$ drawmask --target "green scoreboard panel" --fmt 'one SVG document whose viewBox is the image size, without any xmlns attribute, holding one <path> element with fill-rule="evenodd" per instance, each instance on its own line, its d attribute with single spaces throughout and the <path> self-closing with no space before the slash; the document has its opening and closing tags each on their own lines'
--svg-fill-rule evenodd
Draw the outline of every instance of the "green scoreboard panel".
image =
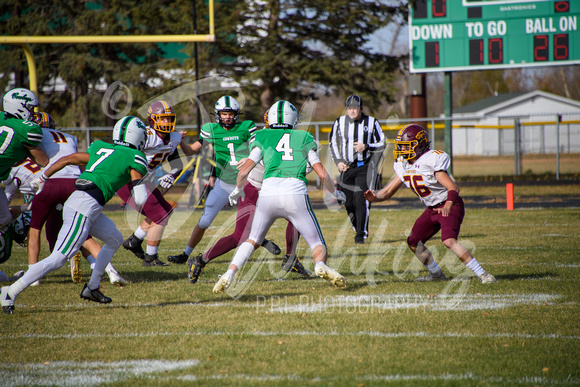
<svg viewBox="0 0 580 387">
<path fill-rule="evenodd" d="M 416 0 L 411 2 L 409 17 L 410 68 L 413 73 L 494 69 L 534 66 L 580 64 L 580 35 L 578 21 L 580 17 L 580 0 Z"/>
</svg>

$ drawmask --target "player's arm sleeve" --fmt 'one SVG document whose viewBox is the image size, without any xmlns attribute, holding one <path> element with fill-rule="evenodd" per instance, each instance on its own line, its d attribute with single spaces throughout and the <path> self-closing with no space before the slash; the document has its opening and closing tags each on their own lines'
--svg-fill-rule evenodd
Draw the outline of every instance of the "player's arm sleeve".
<svg viewBox="0 0 580 387">
<path fill-rule="evenodd" d="M 246 121 L 248 124 L 248 129 L 249 133 L 253 133 L 257 129 L 256 124 L 252 121 L 248 120 Z"/>
<path fill-rule="evenodd" d="M 260 162 L 262 158 L 262 153 L 261 149 L 257 146 L 255 146 L 250 153 L 249 157 L 247 157 L 256 163 L 256 164 Z"/>
<path fill-rule="evenodd" d="M 148 192 L 145 185 L 142 181 L 143 175 L 139 170 L 135 169 L 130 169 L 131 182 L 132 186 L 131 195 L 135 203 L 140 206 L 146 202 L 148 196 Z"/>
<path fill-rule="evenodd" d="M 433 160 L 433 170 L 434 172 L 441 171 L 447 172 L 450 165 L 450 158 L 448 154 L 443 152 L 441 153 L 436 155 Z"/>
<path fill-rule="evenodd" d="M 143 154 L 141 153 L 137 153 L 139 154 L 135 154 L 134 161 L 134 162 L 131 167 L 134 170 L 138 172 L 143 176 L 147 175 L 148 169 L 148 165 L 147 160 Z"/>
<path fill-rule="evenodd" d="M 212 129 L 211 124 L 204 124 L 201 129 L 200 132 L 200 139 L 202 139 L 207 142 L 211 144 L 212 142 Z"/>
<path fill-rule="evenodd" d="M 396 160 L 393 165 L 393 168 L 395 172 L 395 174 L 399 180 L 404 183 L 404 178 L 403 180 L 402 174 L 397 173 L 398 169 L 398 168 L 400 165 Z"/>
<path fill-rule="evenodd" d="M 175 149 L 173 153 L 168 157 L 168 159 L 171 169 L 170 174 L 174 175 L 174 177 L 177 177 L 181 172 L 183 168 L 183 163 L 179 155 L 179 153 L 177 149 Z"/>
<path fill-rule="evenodd" d="M 317 163 L 319 163 L 321 162 L 319 158 L 318 154 L 315 149 L 310 149 L 308 153 L 308 162 L 311 166 Z"/>
</svg>

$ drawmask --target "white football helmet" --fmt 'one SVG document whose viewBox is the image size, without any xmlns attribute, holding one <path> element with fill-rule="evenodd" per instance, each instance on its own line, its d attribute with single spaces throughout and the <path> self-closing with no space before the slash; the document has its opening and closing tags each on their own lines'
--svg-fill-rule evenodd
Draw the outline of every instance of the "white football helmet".
<svg viewBox="0 0 580 387">
<path fill-rule="evenodd" d="M 131 116 L 126 116 L 118 121 L 115 125 L 113 129 L 112 137 L 114 144 L 126 146 L 142 151 L 145 146 L 147 135 L 146 126 L 139 118 Z"/>
<path fill-rule="evenodd" d="M 15 88 L 6 93 L 3 98 L 3 110 L 6 112 L 23 120 L 29 120 L 33 114 L 34 110 L 39 104 L 37 97 L 33 92 L 25 88 Z"/>
<path fill-rule="evenodd" d="M 273 104 L 268 113 L 268 122 L 269 128 L 276 129 L 294 129 L 298 122 L 298 114 L 297 110 L 294 105 L 287 101 L 282 100 L 277 102 Z"/>
<path fill-rule="evenodd" d="M 229 129 L 231 128 L 238 122 L 240 110 L 240 107 L 238 103 L 233 97 L 227 96 L 223 96 L 216 102 L 215 106 L 215 110 L 216 122 Z M 223 111 L 235 112 L 235 116 L 232 122 L 226 123 L 222 121 L 220 114 Z"/>
</svg>

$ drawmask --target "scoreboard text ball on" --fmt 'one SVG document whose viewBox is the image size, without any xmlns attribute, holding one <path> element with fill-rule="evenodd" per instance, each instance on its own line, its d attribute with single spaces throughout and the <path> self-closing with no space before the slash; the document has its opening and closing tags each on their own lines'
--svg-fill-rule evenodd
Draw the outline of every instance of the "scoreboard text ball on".
<svg viewBox="0 0 580 387">
<path fill-rule="evenodd" d="M 410 63 L 411 73 L 510 68 L 518 67 L 573 64 L 580 63 L 580 36 L 578 21 L 580 17 L 580 0 L 417 0 L 412 3 L 409 15 L 409 37 L 411 58 Z"/>
</svg>

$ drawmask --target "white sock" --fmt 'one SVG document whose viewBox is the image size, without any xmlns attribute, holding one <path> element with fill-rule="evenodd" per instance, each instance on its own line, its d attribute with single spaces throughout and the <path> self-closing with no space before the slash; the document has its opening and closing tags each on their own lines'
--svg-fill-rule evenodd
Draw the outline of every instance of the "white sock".
<svg viewBox="0 0 580 387">
<path fill-rule="evenodd" d="M 38 279 L 37 281 L 35 281 L 28 286 L 36 286 L 40 285 L 40 283 Z M 29 265 L 28 264 L 29 270 L 31 266 L 32 266 L 34 265 Z"/>
<path fill-rule="evenodd" d="M 236 265 L 239 270 L 247 261 L 253 253 L 255 249 L 253 245 L 249 242 L 245 242 L 240 245 L 235 254 L 231 262 L 232 265 Z"/>
<path fill-rule="evenodd" d="M 327 266 L 324 262 L 320 261 L 321 262 L 317 262 L 315 265 L 315 271 L 320 267 L 327 267 Z"/>
<path fill-rule="evenodd" d="M 184 251 L 184 252 L 188 257 L 190 256 L 194 249 L 194 248 L 187 246 L 186 247 Z"/>
<path fill-rule="evenodd" d="M 149 255 L 156 255 L 158 252 L 159 246 L 151 246 L 147 245 L 146 249 L 146 253 Z"/>
<path fill-rule="evenodd" d="M 134 235 L 138 238 L 142 240 L 146 238 L 147 234 L 147 232 L 143 231 L 143 230 L 140 226 L 134 233 Z"/>
<path fill-rule="evenodd" d="M 237 272 L 231 269 L 228 269 L 224 275 L 229 277 L 232 278 L 235 276 L 236 273 Z"/>
<path fill-rule="evenodd" d="M 425 265 L 430 274 L 434 274 L 438 273 L 441 269 L 440 268 L 437 264 L 435 260 L 433 258 L 432 263 Z"/>
<path fill-rule="evenodd" d="M 472 259 L 466 266 L 474 272 L 476 276 L 480 276 L 485 272 L 484 269 L 483 269 L 475 258 L 472 258 Z"/>
</svg>

